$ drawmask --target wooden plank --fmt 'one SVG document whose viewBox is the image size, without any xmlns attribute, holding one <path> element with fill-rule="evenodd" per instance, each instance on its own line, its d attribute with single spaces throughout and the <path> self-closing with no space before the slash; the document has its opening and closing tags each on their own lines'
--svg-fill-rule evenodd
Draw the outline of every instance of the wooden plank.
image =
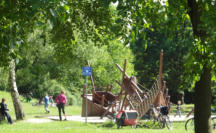
<svg viewBox="0 0 216 133">
<path fill-rule="evenodd" d="M 111 107 L 115 105 L 113 104 L 109 106 L 103 114 L 102 116 L 101 114 L 101 119 L 103 119 L 103 117 L 109 113 L 110 108 L 113 108 Z"/>
</svg>

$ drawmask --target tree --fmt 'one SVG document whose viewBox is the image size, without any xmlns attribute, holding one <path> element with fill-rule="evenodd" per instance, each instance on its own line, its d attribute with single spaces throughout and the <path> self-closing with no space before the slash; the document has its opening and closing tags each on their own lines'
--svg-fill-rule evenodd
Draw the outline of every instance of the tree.
<svg viewBox="0 0 216 133">
<path fill-rule="evenodd" d="M 197 54 L 202 57 L 201 58 L 197 58 L 202 60 L 201 65 L 202 63 L 202 71 L 199 79 L 195 86 L 195 132 L 198 133 L 208 132 L 211 133 L 211 111 L 210 113 L 211 107 L 211 76 L 212 64 L 210 63 L 209 52 L 210 52 L 208 48 L 209 47 L 207 41 L 212 38 L 211 37 L 206 30 L 206 27 L 211 26 L 209 25 L 205 26 L 205 21 L 201 20 L 201 17 L 205 17 L 202 15 L 209 10 L 204 6 L 211 6 L 211 3 L 199 1 L 192 0 L 188 0 L 188 3 L 189 13 L 193 29 L 194 37 L 200 39 L 200 44 L 198 44 L 198 46 L 200 45 L 203 49 L 204 50 L 196 51 L 195 54 Z M 201 98 L 199 97 L 203 97 L 203 99 Z"/>
<path fill-rule="evenodd" d="M 25 33 L 28 32 L 32 31 L 36 22 L 34 21 L 38 20 L 36 19 L 41 17 L 41 9 L 45 9 L 43 8 L 50 5 L 47 1 L 36 1 L 8 0 L 2 0 L 0 3 L 0 21 L 1 21 L 0 25 L 1 29 L 0 38 L 0 49 L 1 53 L 0 58 L 2 59 L 0 63 L 1 66 L 9 66 L 11 84 L 11 93 L 13 100 L 16 116 L 17 119 L 24 119 L 24 113 L 21 105 L 19 99 L 19 92 L 18 94 L 15 78 L 15 61 L 19 56 L 18 52 L 17 51 L 20 46 L 20 45 L 25 44 Z"/>
<path fill-rule="evenodd" d="M 192 75 L 190 75 L 190 79 L 194 82 L 196 82 L 195 87 L 195 133 L 211 132 L 211 125 L 209 119 L 210 119 L 211 91 L 211 71 L 214 67 L 213 63 L 215 60 L 213 56 L 213 50 L 215 50 L 215 27 L 213 24 L 216 19 L 213 13 L 216 9 L 215 5 L 215 1 L 189 0 L 188 1 L 184 0 L 176 1 L 168 0 L 168 2 L 160 1 L 140 1 L 136 0 L 132 1 L 128 0 L 124 1 L 120 0 L 117 8 L 123 17 L 127 24 L 132 25 L 130 32 L 126 32 L 126 36 L 130 36 L 132 40 L 127 42 L 131 43 L 135 42 L 137 36 L 140 32 L 140 27 L 144 27 L 147 29 L 153 30 L 155 26 L 159 26 L 162 21 L 168 21 L 167 26 L 169 26 L 169 29 L 175 31 L 176 28 L 179 28 L 179 24 L 183 22 L 187 19 L 191 19 L 191 26 L 193 30 L 193 39 L 192 44 L 190 50 L 191 58 L 189 64 L 185 64 L 192 66 L 187 72 L 192 72 Z M 145 31 L 141 36 L 145 37 L 146 33 Z"/>
<path fill-rule="evenodd" d="M 9 64 L 10 76 L 10 80 L 11 90 L 11 94 L 15 110 L 16 115 L 16 119 L 18 119 L 19 120 L 24 118 L 25 116 L 21 103 L 19 99 L 19 95 L 16 83 L 15 67 L 15 63 L 14 59 L 11 59 L 10 66 Z"/>
</svg>

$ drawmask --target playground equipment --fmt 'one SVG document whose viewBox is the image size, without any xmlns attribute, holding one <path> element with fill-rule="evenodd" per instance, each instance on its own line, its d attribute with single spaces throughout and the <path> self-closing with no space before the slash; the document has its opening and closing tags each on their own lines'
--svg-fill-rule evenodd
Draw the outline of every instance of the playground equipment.
<svg viewBox="0 0 216 133">
<path fill-rule="evenodd" d="M 107 114 L 111 115 L 114 114 L 115 110 L 114 109 L 116 104 L 113 104 L 116 102 L 117 96 L 111 93 L 112 87 L 112 85 L 108 85 L 106 91 L 95 91 L 95 87 L 93 79 L 93 76 L 90 76 L 92 88 L 91 91 L 93 93 L 89 94 L 85 94 L 85 86 L 83 86 L 82 103 L 82 115 L 80 116 L 84 117 L 86 113 L 86 108 L 85 103 L 86 105 L 86 101 L 85 99 L 87 98 L 88 109 L 87 116 L 104 116 L 104 114 L 109 115 Z M 88 66 L 90 66 L 90 63 L 87 61 Z"/>
<path fill-rule="evenodd" d="M 170 107 L 170 97 L 168 94 L 168 90 L 166 87 L 166 81 L 163 80 L 162 70 L 163 64 L 163 49 L 160 54 L 160 59 L 159 76 L 155 81 L 151 88 L 149 89 L 144 88 L 144 87 L 137 82 L 136 77 L 131 76 L 131 77 L 127 75 L 126 70 L 126 66 L 127 62 L 125 59 L 124 63 L 123 70 L 120 65 L 116 64 L 117 68 L 119 69 L 122 74 L 122 82 L 116 81 L 119 86 L 120 86 L 121 90 L 119 94 L 115 95 L 111 93 L 112 87 L 113 86 L 108 86 L 106 91 L 95 91 L 95 85 L 94 87 L 93 77 L 91 76 L 92 89 L 92 93 L 90 94 L 85 95 L 85 88 L 83 88 L 83 93 L 82 97 L 83 99 L 82 112 L 82 116 L 85 116 L 85 100 L 87 97 L 88 105 L 88 116 L 100 116 L 102 117 L 108 115 L 112 115 L 116 112 L 114 111 L 127 110 L 135 110 L 137 111 L 140 118 L 144 116 L 151 108 L 150 104 L 156 106 L 154 107 L 162 106 L 166 106 Z M 89 62 L 88 65 L 90 66 Z"/>
</svg>

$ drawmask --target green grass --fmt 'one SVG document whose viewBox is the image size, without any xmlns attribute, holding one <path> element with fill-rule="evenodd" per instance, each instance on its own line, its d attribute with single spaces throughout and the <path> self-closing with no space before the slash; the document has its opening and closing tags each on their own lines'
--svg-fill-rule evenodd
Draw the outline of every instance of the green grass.
<svg viewBox="0 0 216 133">
<path fill-rule="evenodd" d="M 173 130 L 163 129 L 152 129 L 140 128 L 134 129 L 129 126 L 128 127 L 124 127 L 121 129 L 117 129 L 116 126 L 112 127 L 103 127 L 102 124 L 88 124 L 77 122 L 73 122 L 67 121 L 61 122 L 55 121 L 55 122 L 36 124 L 27 123 L 20 121 L 22 122 L 17 122 L 16 124 L 12 125 L 7 124 L 1 125 L 1 132 L 4 133 L 144 133 L 189 133 L 184 130 L 184 123 L 174 123 L 174 128 Z"/>
</svg>

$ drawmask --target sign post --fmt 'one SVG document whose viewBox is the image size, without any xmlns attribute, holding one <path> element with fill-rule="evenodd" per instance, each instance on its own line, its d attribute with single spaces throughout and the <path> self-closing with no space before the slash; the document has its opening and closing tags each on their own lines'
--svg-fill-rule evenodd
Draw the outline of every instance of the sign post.
<svg viewBox="0 0 216 133">
<path fill-rule="evenodd" d="M 91 76 L 92 74 L 92 68 L 90 67 L 82 67 L 82 72 L 83 76 L 86 76 L 86 83 L 85 92 L 85 96 L 86 100 L 85 98 L 86 102 L 85 100 L 86 107 L 84 108 L 86 108 L 85 115 L 85 122 L 87 123 L 88 108 L 88 106 L 87 102 L 88 102 L 87 98 L 88 88 L 87 89 L 88 85 L 88 76 Z"/>
</svg>

